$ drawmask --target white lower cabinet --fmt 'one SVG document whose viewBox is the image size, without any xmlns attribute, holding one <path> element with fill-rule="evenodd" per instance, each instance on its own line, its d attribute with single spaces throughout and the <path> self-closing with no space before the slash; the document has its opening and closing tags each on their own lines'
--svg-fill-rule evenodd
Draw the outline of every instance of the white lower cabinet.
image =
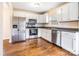
<svg viewBox="0 0 79 59">
<path fill-rule="evenodd" d="M 76 32 L 75 35 L 75 39 L 73 41 L 73 48 L 74 52 L 73 53 L 77 55 L 79 55 L 79 32 Z"/>
<path fill-rule="evenodd" d="M 68 32 L 62 31 L 61 34 L 61 47 L 73 53 L 74 53 L 74 47 L 75 49 L 74 45 L 75 41 L 74 42 L 75 38 L 75 32 Z"/>
<path fill-rule="evenodd" d="M 40 37 L 44 38 L 45 35 L 43 34 L 45 33 L 44 29 L 40 28 L 42 29 L 39 29 L 40 33 L 38 32 L 40 36 Z"/>
<path fill-rule="evenodd" d="M 78 43 L 78 46 L 77 44 L 78 48 L 78 56 L 79 54 L 79 32 L 77 32 L 76 35 L 77 36 L 76 39 Z"/>
<path fill-rule="evenodd" d="M 57 45 L 68 51 L 69 51 L 74 54 L 77 55 L 79 55 L 79 32 L 67 31 L 57 31 L 57 35 L 56 44 Z M 39 33 L 38 35 L 43 38 L 50 42 L 52 42 L 52 30 L 50 29 L 41 28 L 37 31 L 40 31 L 38 33 L 40 32 L 40 35 Z"/>
<path fill-rule="evenodd" d="M 41 28 L 40 31 L 40 33 L 41 31 L 40 36 L 50 42 L 51 42 L 51 29 L 47 29 Z"/>
<path fill-rule="evenodd" d="M 42 29 L 38 28 L 38 37 L 41 37 L 41 30 Z"/>
<path fill-rule="evenodd" d="M 51 42 L 52 37 L 51 39 L 52 34 L 51 36 L 52 33 L 52 30 L 50 29 L 46 29 L 46 37 L 49 42 Z"/>
<path fill-rule="evenodd" d="M 30 38 L 29 37 L 29 29 L 26 29 L 26 39 Z"/>
</svg>

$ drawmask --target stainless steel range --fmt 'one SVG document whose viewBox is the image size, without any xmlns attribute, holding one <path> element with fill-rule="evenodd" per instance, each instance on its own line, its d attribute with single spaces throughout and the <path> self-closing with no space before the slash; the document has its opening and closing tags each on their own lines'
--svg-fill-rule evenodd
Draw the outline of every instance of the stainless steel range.
<svg viewBox="0 0 79 59">
<path fill-rule="evenodd" d="M 28 22 L 26 27 L 29 28 L 29 36 L 33 38 L 36 37 L 37 37 L 38 33 L 38 30 L 35 25 L 37 24 L 37 20 L 35 19 L 29 19 L 29 22 Z"/>
<path fill-rule="evenodd" d="M 38 29 L 36 28 L 30 28 L 29 30 L 29 34 L 30 36 L 34 35 L 38 35 Z"/>
</svg>

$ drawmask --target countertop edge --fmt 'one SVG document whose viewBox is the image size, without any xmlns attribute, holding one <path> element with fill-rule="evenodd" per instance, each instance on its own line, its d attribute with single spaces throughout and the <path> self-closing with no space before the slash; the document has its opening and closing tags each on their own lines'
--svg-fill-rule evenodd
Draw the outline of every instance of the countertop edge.
<svg viewBox="0 0 79 59">
<path fill-rule="evenodd" d="M 64 30 L 75 31 L 79 31 L 79 28 L 68 28 L 56 27 L 25 27 L 28 28 L 41 28 L 54 30 L 61 30 L 59 31 Z"/>
</svg>

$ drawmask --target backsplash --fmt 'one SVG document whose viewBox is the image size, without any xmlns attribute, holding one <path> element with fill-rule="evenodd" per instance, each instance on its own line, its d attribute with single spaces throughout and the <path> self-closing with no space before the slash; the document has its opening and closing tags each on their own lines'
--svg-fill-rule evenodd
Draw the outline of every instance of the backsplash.
<svg viewBox="0 0 79 59">
<path fill-rule="evenodd" d="M 35 26 L 41 27 L 42 25 L 42 27 L 46 25 L 45 23 L 37 23 Z"/>
<path fill-rule="evenodd" d="M 60 26 L 67 27 L 71 27 L 78 28 L 78 22 L 63 22 L 65 23 L 60 23 Z"/>
<path fill-rule="evenodd" d="M 61 23 L 58 22 L 57 24 L 51 23 L 45 25 L 45 26 L 54 27 L 52 26 L 60 27 L 73 28 L 79 28 L 79 21 L 76 21 L 72 22 L 59 22 Z"/>
</svg>

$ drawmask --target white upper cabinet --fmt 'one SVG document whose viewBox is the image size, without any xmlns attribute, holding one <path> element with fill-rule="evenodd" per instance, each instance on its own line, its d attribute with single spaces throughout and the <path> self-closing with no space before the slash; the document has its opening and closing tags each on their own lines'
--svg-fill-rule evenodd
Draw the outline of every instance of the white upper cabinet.
<svg viewBox="0 0 79 59">
<path fill-rule="evenodd" d="M 38 15 L 32 15 L 24 17 L 26 18 L 26 23 L 30 22 L 29 21 L 29 19 L 33 19 L 37 20 Z"/>
<path fill-rule="evenodd" d="M 62 6 L 62 13 L 61 11 L 62 17 L 62 21 L 69 21 L 78 20 L 78 2 L 70 2 L 72 3 L 68 3 Z"/>
<path fill-rule="evenodd" d="M 56 9 L 57 11 L 57 21 L 62 21 L 62 8 L 60 7 Z"/>
<path fill-rule="evenodd" d="M 44 14 L 45 18 L 45 23 L 48 23 L 49 21 L 49 17 L 48 13 L 46 13 Z"/>
<path fill-rule="evenodd" d="M 79 5 L 78 2 L 72 2 L 65 4 L 57 8 L 56 9 L 57 14 L 56 15 L 56 20 L 59 21 L 69 21 L 78 20 L 79 13 L 78 10 L 79 7 L 77 6 Z"/>
<path fill-rule="evenodd" d="M 38 15 L 37 22 L 38 23 L 47 23 L 47 15 Z"/>
<path fill-rule="evenodd" d="M 26 17 L 29 19 L 37 19 L 38 15 L 30 15 Z"/>
<path fill-rule="evenodd" d="M 68 21 L 69 19 L 69 4 L 65 4 L 67 5 L 63 5 L 62 8 L 62 13 L 61 11 L 62 19 L 61 17 L 62 21 Z"/>
<path fill-rule="evenodd" d="M 78 2 L 71 2 L 73 3 L 69 3 L 69 19 L 72 20 L 78 20 L 78 15 L 79 17 L 78 13 L 78 9 L 79 7 L 78 6 Z"/>
</svg>

